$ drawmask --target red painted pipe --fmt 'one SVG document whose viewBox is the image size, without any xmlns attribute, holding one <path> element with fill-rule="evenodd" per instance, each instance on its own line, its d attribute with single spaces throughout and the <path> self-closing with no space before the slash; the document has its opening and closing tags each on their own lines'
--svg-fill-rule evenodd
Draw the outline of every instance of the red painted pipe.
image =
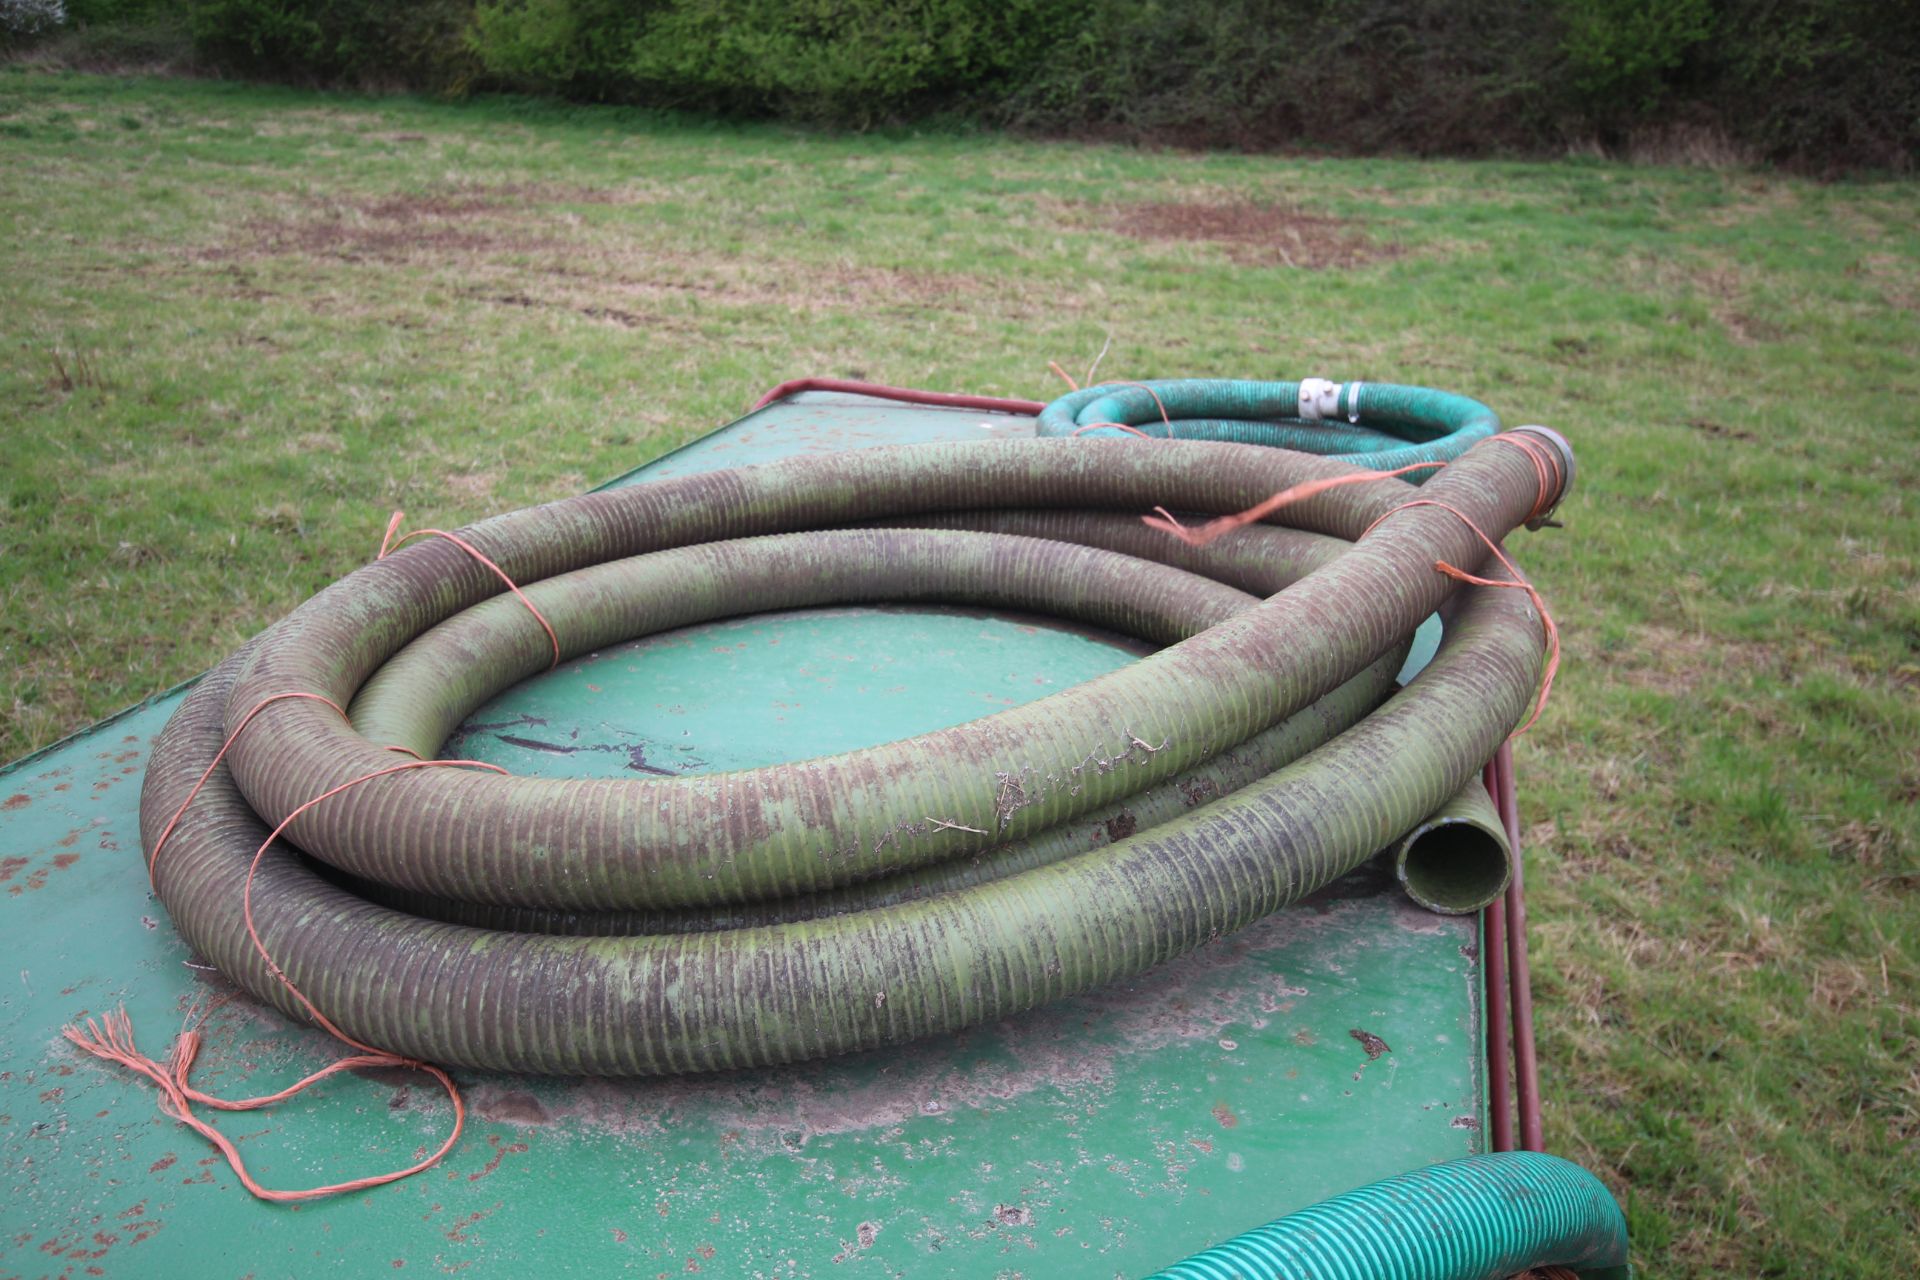
<svg viewBox="0 0 1920 1280">
<path fill-rule="evenodd" d="M 1507 828 L 1512 849 L 1513 877 L 1507 893 L 1506 912 L 1509 975 L 1512 994 L 1513 1047 L 1521 1149 L 1538 1152 L 1544 1149 L 1542 1114 L 1534 1033 L 1523 868 L 1523 857 L 1517 808 L 1517 792 L 1510 744 L 1503 743 L 1493 760 L 1501 786 L 1494 799 Z"/>
<path fill-rule="evenodd" d="M 856 394 L 913 404 L 968 409 L 1029 416 L 1037 416 L 1045 406 L 1044 402 L 963 394 L 935 392 L 852 380 L 829 378 L 800 378 L 781 383 L 762 396 L 752 407 L 756 410 L 805 391 L 826 391 Z"/>
<path fill-rule="evenodd" d="M 1507 960 L 1505 898 L 1487 905 L 1483 918 L 1483 948 L 1486 1008 L 1489 1121 L 1489 1150 L 1498 1153 L 1514 1150 L 1514 1123 L 1510 1074 L 1512 1059 L 1508 1009 L 1509 999 Z M 1484 769 L 1483 781 L 1498 807 L 1500 780 L 1493 762 Z"/>
</svg>

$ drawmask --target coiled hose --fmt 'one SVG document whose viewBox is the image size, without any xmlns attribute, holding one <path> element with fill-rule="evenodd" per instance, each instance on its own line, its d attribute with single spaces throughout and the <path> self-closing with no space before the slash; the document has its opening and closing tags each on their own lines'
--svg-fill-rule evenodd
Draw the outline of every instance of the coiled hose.
<svg viewBox="0 0 1920 1280">
<path fill-rule="evenodd" d="M 1192 379 L 1099 385 L 1076 391 L 1049 403 L 1039 414 L 1037 430 L 1041 437 L 1140 434 L 1154 437 L 1259 444 L 1327 456 L 1382 471 L 1433 462 L 1449 462 L 1500 429 L 1499 418 L 1486 406 L 1465 396 L 1419 387 L 1358 381 L 1338 385 L 1323 379 L 1271 382 Z M 1429 473 L 1409 472 L 1405 479 L 1421 484 Z"/>
<path fill-rule="evenodd" d="M 1378 1182 L 1291 1214 L 1191 1257 L 1159 1273 L 1152 1280 L 1472 1280 L 1501 1280 L 1533 1267 L 1560 1266 L 1590 1280 L 1628 1277 L 1628 1240 L 1624 1216 L 1603 1183 L 1579 1166 L 1547 1154 L 1515 1152 L 1446 1162 Z"/>
<path fill-rule="evenodd" d="M 302 1018 L 291 984 L 347 1034 L 395 1053 L 450 1065 L 559 1074 L 645 1075 L 771 1064 L 861 1049 L 993 1019 L 1148 968 L 1301 898 L 1385 847 L 1458 792 L 1523 717 L 1541 672 L 1541 622 L 1524 591 L 1459 586 L 1436 561 L 1503 576 L 1473 524 L 1495 539 L 1556 501 L 1569 470 L 1504 441 L 1475 448 L 1426 488 L 1423 506 L 1397 481 L 1365 480 L 1320 492 L 1281 511 L 1290 528 L 1251 527 L 1202 550 L 1141 529 L 1131 518 L 1150 508 L 1230 514 L 1297 484 L 1354 475 L 1347 465 L 1286 451 L 1224 444 L 1044 440 L 861 450 L 596 493 L 479 522 L 460 536 L 504 569 L 552 624 L 553 638 L 487 567 L 445 539 L 412 544 L 337 581 L 217 668 L 191 694 L 156 744 L 142 795 L 142 832 L 157 890 L 189 944 L 254 995 Z M 345 790 L 297 817 L 265 857 L 253 882 L 251 939 L 240 889 L 266 832 L 315 796 L 395 762 L 390 745 L 430 754 L 471 707 L 561 657 L 665 627 L 767 609 L 869 599 L 957 599 L 1062 612 L 1167 644 L 1156 655 L 1022 708 L 870 750 L 730 774 L 634 780 L 548 780 L 425 767 Z M 1449 615 L 1443 647 L 1419 678 L 1376 708 L 1414 626 L 1443 606 Z M 197 799 L 180 809 L 226 739 L 245 723 Z"/>
</svg>

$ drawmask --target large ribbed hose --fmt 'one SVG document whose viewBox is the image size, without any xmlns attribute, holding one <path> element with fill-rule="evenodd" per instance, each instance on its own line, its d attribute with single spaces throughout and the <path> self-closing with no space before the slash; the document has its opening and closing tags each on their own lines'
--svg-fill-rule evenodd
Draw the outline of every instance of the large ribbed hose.
<svg viewBox="0 0 1920 1280">
<path fill-rule="evenodd" d="M 1486 547 L 1451 511 L 1411 506 L 1403 484 L 1368 480 L 1323 492 L 1281 513 L 1302 531 L 1252 528 L 1201 551 L 1141 530 L 1132 517 L 1159 504 L 1184 512 L 1231 513 L 1303 481 L 1352 475 L 1350 467 L 1293 453 L 1231 445 L 1039 441 L 873 449 L 611 490 L 483 521 L 461 534 L 527 589 L 570 653 L 701 619 L 836 601 L 953 599 L 1052 610 L 1167 645 L 1121 670 L 1010 712 L 865 751 L 729 774 L 623 780 L 510 778 L 457 768 L 415 769 L 342 792 L 296 819 L 288 834 L 314 861 L 277 847 L 261 863 L 252 898 L 258 935 L 288 979 L 347 1033 L 400 1054 L 449 1064 L 565 1074 L 646 1074 L 767 1064 L 860 1049 L 990 1020 L 1139 971 L 1296 901 L 1388 845 L 1461 788 L 1523 716 L 1540 671 L 1541 625 L 1523 592 L 1457 586 L 1434 563 L 1485 567 Z M 352 709 L 352 724 L 312 700 L 276 701 L 257 714 L 176 828 L 153 870 L 158 891 L 188 942 L 255 995 L 302 1016 L 246 934 L 239 889 L 266 830 L 320 792 L 395 762 L 389 744 L 429 752 L 472 706 L 553 661 L 548 635 L 492 573 L 445 540 L 413 544 L 329 587 L 202 680 L 156 744 L 142 799 L 143 841 L 149 850 L 228 735 L 264 699 L 312 692 Z M 1498 538 L 1551 498 L 1529 453 L 1498 443 L 1465 456 L 1427 491 Z M 1443 648 L 1414 683 L 1378 706 L 1413 628 L 1443 604 L 1451 611 Z"/>
<path fill-rule="evenodd" d="M 1360 382 L 1336 385 L 1322 380 L 1267 382 L 1193 379 L 1099 385 L 1070 393 L 1047 405 L 1037 420 L 1040 436 L 1116 436 L 1122 426 L 1156 437 L 1266 445 L 1322 455 L 1383 471 L 1429 462 L 1449 462 L 1500 429 L 1499 418 L 1485 405 L 1464 396 L 1421 387 Z M 1405 477 L 1414 484 L 1424 482 L 1427 474 L 1416 472 Z"/>
<path fill-rule="evenodd" d="M 1504 894 L 1512 878 L 1512 854 L 1508 834 L 1481 779 L 1470 779 L 1461 792 L 1407 834 L 1395 850 L 1394 874 L 1412 899 L 1433 912 L 1462 915 L 1482 909 Z"/>
<path fill-rule="evenodd" d="M 1624 1280 L 1628 1275 L 1628 1238 L 1623 1214 L 1604 1184 L 1579 1166 L 1547 1154 L 1517 1152 L 1451 1161 L 1397 1176 L 1344 1194 L 1282 1218 L 1191 1257 L 1157 1274 L 1152 1280 L 1501 1280 L 1535 1267 L 1563 1267 L 1588 1280 Z"/>
<path fill-rule="evenodd" d="M 1046 611 L 1170 644 L 1276 593 L 1334 558 L 1343 544 L 1326 536 L 1263 526 L 1237 530 L 1206 548 L 1188 547 L 1130 517 L 1088 512 L 978 511 L 922 515 L 913 526 L 1024 536 L 1124 553 L 1117 557 L 1076 556 L 1077 572 L 1064 580 L 1026 579 L 1028 595 L 990 568 L 975 581 L 947 571 L 937 583 L 914 552 L 967 546 L 922 535 L 889 544 L 889 583 L 863 582 L 856 593 L 835 580 L 845 566 L 807 579 L 807 600 L 852 594 L 901 600 L 903 585 L 934 598 Z M 1153 827 L 1268 775 L 1344 730 L 1376 707 L 1392 687 L 1406 647 L 1400 646 L 1301 712 L 1217 755 L 1190 772 L 1028 837 L 980 853 L 826 891 L 714 907 L 612 911 L 570 911 L 466 902 L 340 877 L 371 899 L 443 921 L 535 932 L 613 935 L 700 931 L 780 923 L 891 905 L 1001 878 L 1098 847 L 1122 834 Z M 429 754 L 488 695 L 493 680 L 475 681 L 471 674 L 511 660 L 514 671 L 535 672 L 549 658 L 530 632 L 497 625 L 525 609 L 515 600 L 495 598 L 433 629 L 400 651 L 362 690 L 351 707 L 355 726 L 368 737 Z M 767 607 L 795 602 L 793 581 L 778 573 L 734 580 Z M 562 597 L 535 587 L 550 620 L 573 636 L 587 623 Z M 624 577 L 662 567 L 670 555 L 604 565 Z M 1174 574 L 1132 558 L 1153 555 L 1187 572 Z M 628 582 L 629 597 L 645 600 L 644 583 Z M 776 540 L 759 540 L 760 553 L 776 550 Z M 756 544 L 738 543 L 732 554 L 750 553 Z"/>
</svg>

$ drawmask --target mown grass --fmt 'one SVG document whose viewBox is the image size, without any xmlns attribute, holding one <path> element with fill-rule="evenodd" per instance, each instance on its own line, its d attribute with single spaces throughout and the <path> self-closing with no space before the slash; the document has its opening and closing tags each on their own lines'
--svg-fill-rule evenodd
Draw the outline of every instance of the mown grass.
<svg viewBox="0 0 1920 1280">
<path fill-rule="evenodd" d="M 1567 432 L 1582 458 L 1567 528 L 1519 543 L 1566 629 L 1568 659 L 1552 711 L 1520 748 L 1550 1145 L 1602 1171 L 1627 1202 L 1640 1262 L 1655 1276 L 1909 1276 L 1920 1249 L 1920 534 L 1912 499 L 1920 474 L 1920 189 L 1911 184 L 1821 186 L 1744 172 L 1180 155 L 969 136 L 823 136 L 593 110 L 344 98 L 210 83 L 131 81 L 0 70 L 0 422 L 5 424 L 0 503 L 0 758 L 18 754 L 194 672 L 372 552 L 391 508 L 441 526 L 579 490 L 737 415 L 765 386 L 803 372 L 1045 397 L 1050 358 L 1081 370 L 1110 338 L 1104 376 L 1323 374 L 1444 385 Z"/>
</svg>

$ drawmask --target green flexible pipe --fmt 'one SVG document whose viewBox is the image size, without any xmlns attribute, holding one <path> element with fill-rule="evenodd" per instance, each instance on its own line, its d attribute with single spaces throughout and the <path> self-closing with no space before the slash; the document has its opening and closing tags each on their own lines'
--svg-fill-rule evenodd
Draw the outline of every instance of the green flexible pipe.
<svg viewBox="0 0 1920 1280">
<path fill-rule="evenodd" d="M 1357 382 L 1338 385 L 1317 378 L 1294 383 L 1191 379 L 1124 384 L 1105 384 L 1075 391 L 1048 404 L 1037 418 L 1040 436 L 1116 436 L 1124 426 L 1153 437 L 1258 444 L 1328 456 L 1370 469 L 1386 471 L 1424 462 L 1449 462 L 1499 430 L 1499 419 L 1486 405 L 1462 396 L 1421 387 Z M 1410 483 L 1423 483 L 1426 473 L 1408 473 Z"/>
<path fill-rule="evenodd" d="M 989 1020 L 1144 969 L 1300 898 L 1384 847 L 1459 790 L 1524 714 L 1541 667 L 1539 622 L 1522 592 L 1475 588 L 1460 592 L 1445 642 L 1426 672 L 1381 708 L 1292 764 L 1161 824 L 1008 876 L 865 909 L 758 926 L 622 937 L 543 936 L 431 921 L 365 901 L 277 846 L 262 861 L 252 900 L 260 939 L 290 980 L 348 1033 L 401 1054 L 456 1065 L 568 1074 L 642 1074 L 767 1064 L 864 1048 Z M 597 912 L 729 906 L 839 890 L 882 876 L 943 865 L 1087 816 L 1197 770 L 1390 659 L 1418 622 L 1459 590 L 1433 563 L 1480 564 L 1486 547 L 1449 512 L 1404 506 L 1404 486 L 1365 480 L 1314 496 L 1283 512 L 1292 524 L 1358 543 L 1258 605 L 1215 597 L 1225 619 L 1115 674 L 1001 715 L 865 752 L 739 774 L 615 783 L 508 779 L 451 769 L 419 769 L 340 794 L 293 824 L 296 843 L 337 870 L 401 890 L 511 908 Z M 761 584 L 836 576 L 851 589 L 912 591 L 930 555 L 957 585 L 1032 592 L 1101 576 L 1085 548 L 1016 537 L 987 542 L 886 531 L 768 540 L 757 535 L 992 505 L 1233 512 L 1301 481 L 1352 475 L 1349 467 L 1278 450 L 1049 441 L 873 450 L 609 491 L 484 522 L 462 533 L 517 580 L 602 619 L 625 607 L 572 571 L 637 555 L 657 583 L 718 613 L 762 610 Z M 157 745 L 142 798 L 143 840 L 149 850 L 230 729 L 267 696 L 315 692 L 345 704 L 411 640 L 498 593 L 498 578 L 440 540 L 404 549 L 343 579 L 218 668 L 194 690 Z M 239 886 L 268 825 L 321 791 L 395 760 L 318 704 L 283 700 L 263 710 L 180 822 L 153 871 L 157 888 L 188 942 L 250 991 L 298 1016 L 298 1004 L 255 951 L 240 917 Z M 1497 537 L 1547 501 L 1531 458 L 1509 447 L 1484 447 L 1452 466 L 1432 492 Z M 546 635 L 517 606 L 493 611 L 513 653 L 540 659 Z M 1209 594 L 1168 580 L 1138 627 L 1180 627 L 1176 610 Z M 487 685 L 510 682 L 518 667 L 489 658 Z M 1092 609 L 1128 604 L 1077 584 Z"/>
<path fill-rule="evenodd" d="M 1454 589 L 1432 563 L 1478 564 L 1486 547 L 1455 515 L 1423 507 L 1398 513 L 1368 540 L 1373 554 L 1344 556 L 1257 607 L 1107 676 L 974 724 L 821 761 L 691 778 L 567 781 L 424 770 L 344 794 L 299 818 L 291 834 L 304 849 L 353 874 L 428 893 L 574 909 L 682 906 L 804 893 L 981 850 L 1026 835 L 1165 779 L 1296 711 L 1379 657 Z M 868 502 L 938 507 L 994 500 L 1024 506 L 1078 489 L 1110 492 L 1138 511 L 1155 503 L 1215 510 L 1226 485 L 1237 508 L 1314 474 L 1345 474 L 1337 465 L 1286 452 L 1194 444 L 1178 450 L 1062 441 L 858 451 L 821 466 L 794 462 L 587 496 L 474 525 L 471 536 L 517 580 L 542 579 L 572 563 L 826 519 L 888 514 Z M 499 585 L 451 545 L 411 546 L 329 587 L 267 635 L 236 689 L 228 731 L 261 699 L 296 690 L 346 704 L 375 669 L 417 632 Z M 235 744 L 229 766 L 261 814 L 277 822 L 318 792 L 392 762 L 390 754 L 317 703 L 277 705 Z M 1538 473 L 1518 450 L 1499 448 L 1446 477 L 1454 505 L 1483 528 L 1503 528 L 1538 499 Z M 764 607 L 762 594 L 730 586 L 736 556 L 705 546 L 678 578 L 677 593 L 731 597 L 740 613 Z M 1404 501 L 1405 487 L 1389 481 L 1366 503 L 1351 486 L 1292 509 L 1303 520 L 1317 509 L 1386 511 Z M 816 573 L 819 555 L 801 548 L 787 577 Z M 534 647 L 545 642 L 531 618 L 506 610 Z M 1042 543 L 1027 555 L 1025 573 L 1059 551 Z M 1497 477 L 1514 484 L 1504 497 L 1484 485 Z M 612 528 L 585 515 L 625 516 Z"/>
<path fill-rule="evenodd" d="M 895 600 L 917 598 L 1040 610 L 1170 644 L 1257 603 L 1254 597 L 1274 594 L 1339 554 L 1337 539 L 1264 526 L 1242 529 L 1205 548 L 1187 547 L 1129 518 L 1082 512 L 961 512 L 911 523 L 983 534 L 1013 534 L 1137 554 L 1159 552 L 1188 574 L 1118 556 L 1082 558 L 1079 571 L 1063 584 L 1005 577 L 1005 563 L 977 565 L 978 578 L 955 574 L 953 534 L 921 533 L 890 543 L 891 582 L 851 584 L 832 574 L 809 580 L 801 596 L 783 576 L 779 539 L 760 539 L 733 550 L 772 556 L 752 582 L 768 608 L 823 601 L 850 594 Z M 334 878 L 372 901 L 437 920 L 527 932 L 614 936 L 743 928 L 871 909 L 995 880 L 1086 851 L 1167 820 L 1262 778 L 1342 732 L 1380 704 L 1405 658 L 1404 644 L 1310 706 L 1181 776 L 1034 835 L 967 857 L 813 894 L 712 907 L 589 912 L 470 902 L 403 890 L 338 873 Z M 544 635 L 509 625 L 528 616 L 519 601 L 496 597 L 443 622 L 409 644 L 367 682 L 350 709 L 360 733 L 426 755 L 491 694 L 491 682 L 471 679 L 478 670 L 534 673 L 549 659 Z M 652 614 L 642 629 L 664 629 L 650 581 L 676 554 L 665 554 L 577 571 L 610 597 Z M 600 620 L 601 632 L 586 632 L 596 620 L 573 611 L 567 597 L 535 586 L 531 594 L 558 630 L 601 644 L 628 633 L 633 624 Z M 973 544 L 981 556 L 1004 544 L 990 539 Z M 673 626 L 698 621 L 694 612 L 674 612 Z M 902 580 L 899 571 L 908 558 L 916 565 Z"/>
<path fill-rule="evenodd" d="M 972 857 L 958 859 L 813 894 L 711 907 L 591 912 L 469 902 L 407 891 L 348 876 L 318 863 L 323 874 L 369 900 L 431 919 L 485 928 L 549 934 L 616 936 L 740 929 L 870 910 L 994 881 L 1092 850 L 1168 821 L 1263 778 L 1347 729 L 1380 704 L 1405 658 L 1404 645 L 1306 709 L 1172 781 L 1140 791 L 1115 804 Z"/>
<path fill-rule="evenodd" d="M 1160 1271 L 1153 1280 L 1501 1280 L 1534 1267 L 1564 1266 L 1587 1280 L 1629 1280 L 1628 1239 L 1623 1213 L 1605 1186 L 1589 1172 L 1563 1159 L 1529 1151 L 1452 1160 L 1362 1187 L 1277 1220 Z"/>
<path fill-rule="evenodd" d="M 1512 854 L 1508 833 L 1481 779 L 1471 779 L 1453 798 L 1408 833 L 1395 849 L 1394 875 L 1412 899 L 1430 910 L 1446 914 L 1466 914 L 1480 910 L 1502 896 L 1512 878 Z"/>
</svg>

